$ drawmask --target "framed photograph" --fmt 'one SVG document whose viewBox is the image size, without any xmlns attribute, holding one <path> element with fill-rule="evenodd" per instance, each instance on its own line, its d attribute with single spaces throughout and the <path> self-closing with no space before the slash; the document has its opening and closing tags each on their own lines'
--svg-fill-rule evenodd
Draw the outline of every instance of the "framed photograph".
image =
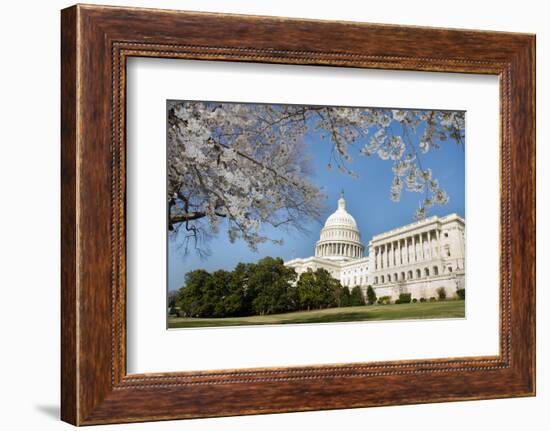
<svg viewBox="0 0 550 431">
<path fill-rule="evenodd" d="M 534 35 L 81 5 L 62 10 L 62 401 L 62 420 L 82 425 L 528 396 L 535 395 L 535 39 Z"/>
</svg>

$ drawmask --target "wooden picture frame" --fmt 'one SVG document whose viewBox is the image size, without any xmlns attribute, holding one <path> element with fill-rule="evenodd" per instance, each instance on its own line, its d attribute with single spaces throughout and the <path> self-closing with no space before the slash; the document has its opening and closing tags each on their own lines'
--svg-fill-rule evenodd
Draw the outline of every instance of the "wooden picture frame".
<svg viewBox="0 0 550 431">
<path fill-rule="evenodd" d="M 81 425 L 361 407 L 526 396 L 535 395 L 535 35 L 264 17 L 79 5 L 62 10 L 61 40 L 62 234 L 61 417 L 66 422 Z M 454 72 L 498 75 L 500 79 L 500 154 L 501 192 L 500 239 L 500 354 L 496 356 L 257 369 L 128 375 L 126 371 L 125 274 L 125 135 L 126 59 L 132 56 L 350 67 L 399 70 Z"/>
</svg>

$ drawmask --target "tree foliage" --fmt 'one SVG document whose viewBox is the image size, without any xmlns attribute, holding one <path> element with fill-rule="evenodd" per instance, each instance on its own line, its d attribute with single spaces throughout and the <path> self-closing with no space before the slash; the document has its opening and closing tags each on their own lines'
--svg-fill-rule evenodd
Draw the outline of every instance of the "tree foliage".
<svg viewBox="0 0 550 431">
<path fill-rule="evenodd" d="M 375 292 L 373 287 L 370 284 L 367 288 L 367 300 L 369 305 L 371 305 L 375 304 L 377 300 L 377 296 Z"/>
<path fill-rule="evenodd" d="M 319 217 L 323 208 L 323 192 L 310 180 L 311 168 L 304 141 L 305 134 L 316 130 L 331 148 L 331 156 L 326 165 L 352 176 L 357 176 L 351 165 L 354 156 L 361 155 L 390 161 L 394 175 L 390 190 L 390 199 L 398 202 L 403 190 L 422 194 L 415 217 L 422 220 L 432 205 L 448 203 L 449 197 L 427 166 L 422 166 L 422 155 L 437 148 L 445 141 L 453 141 L 460 145 L 464 144 L 464 113 L 452 111 L 412 110 L 281 105 L 239 104 L 206 102 L 171 102 L 168 106 L 168 188 L 169 229 L 177 234 L 183 229 L 186 249 L 190 243 L 197 245 L 218 231 L 223 220 L 231 242 L 242 238 L 254 251 L 260 243 L 268 241 L 281 242 L 281 238 L 269 238 L 261 228 L 265 226 L 303 228 L 305 222 Z"/>
<path fill-rule="evenodd" d="M 275 314 L 301 310 L 308 310 L 359 305 L 364 305 L 364 298 L 359 286 L 354 287 L 351 292 L 330 275 L 325 269 L 309 270 L 298 277 L 294 269 L 285 266 L 281 258 L 266 257 L 255 263 L 239 263 L 232 272 L 220 270 L 210 273 L 204 270 L 195 270 L 186 274 L 185 285 L 179 290 L 176 303 L 182 316 L 189 317 L 209 317 L 209 318 Z"/>
<path fill-rule="evenodd" d="M 339 281 L 333 278 L 327 270 L 320 268 L 315 271 L 309 270 L 301 275 L 297 284 L 300 309 L 307 310 L 327 308 L 338 306 L 338 300 L 341 295 L 340 290 L 343 289 Z"/>
<path fill-rule="evenodd" d="M 361 286 L 354 286 L 351 291 L 350 300 L 350 305 L 353 306 L 358 306 L 365 305 L 365 299 L 363 295 L 363 293 L 360 287 Z"/>
</svg>

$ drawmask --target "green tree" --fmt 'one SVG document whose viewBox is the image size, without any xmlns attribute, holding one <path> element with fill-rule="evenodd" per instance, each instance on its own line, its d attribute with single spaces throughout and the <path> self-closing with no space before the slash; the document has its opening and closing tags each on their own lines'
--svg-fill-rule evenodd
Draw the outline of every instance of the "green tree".
<svg viewBox="0 0 550 431">
<path fill-rule="evenodd" d="M 350 300 L 350 305 L 353 306 L 358 306 L 363 305 L 365 304 L 365 300 L 361 289 L 360 286 L 354 286 L 351 291 Z"/>
<path fill-rule="evenodd" d="M 340 307 L 347 307 L 351 305 L 351 295 L 349 289 L 346 287 L 340 287 L 339 290 L 339 297 L 338 304 L 336 304 Z"/>
<path fill-rule="evenodd" d="M 203 291 L 212 276 L 206 270 L 193 270 L 195 271 L 188 272 L 185 277 L 185 285 L 178 292 L 177 305 L 179 305 L 181 312 L 184 316 L 191 317 L 201 317 L 203 312 Z"/>
<path fill-rule="evenodd" d="M 324 269 L 320 268 L 315 271 L 315 280 L 319 287 L 319 298 L 320 308 L 327 308 L 334 307 L 338 305 L 338 299 L 341 290 L 341 286 L 338 280 L 334 279 L 330 273 Z"/>
<path fill-rule="evenodd" d="M 338 305 L 338 301 L 341 296 L 341 287 L 339 282 L 331 276 L 329 272 L 324 269 L 317 269 L 315 272 L 311 270 L 301 274 L 300 278 L 297 283 L 299 303 L 299 308 L 308 310 L 334 307 Z"/>
<path fill-rule="evenodd" d="M 318 308 L 319 290 L 316 281 L 314 272 L 309 268 L 307 271 L 301 274 L 299 279 L 297 283 L 298 290 L 299 306 L 300 309 L 306 309 L 308 310 Z"/>
<path fill-rule="evenodd" d="M 377 296 L 372 286 L 370 284 L 367 288 L 367 298 L 369 305 L 375 304 L 377 299 Z"/>
<path fill-rule="evenodd" d="M 254 298 L 251 303 L 253 312 L 260 315 L 278 313 L 292 310 L 293 305 L 296 301 L 294 290 L 291 288 L 296 279 L 296 274 L 294 269 L 285 266 L 283 260 L 279 258 L 266 257 L 262 259 L 256 264 L 249 267 L 248 287 L 254 294 Z"/>
<path fill-rule="evenodd" d="M 224 308 L 226 316 L 242 316 L 252 314 L 251 309 L 251 302 L 250 293 L 248 289 L 248 282 L 250 266 L 252 264 L 239 263 L 231 273 L 231 279 L 229 283 L 229 288 L 227 296 L 224 299 Z"/>
<path fill-rule="evenodd" d="M 206 287 L 203 298 L 203 306 L 207 311 L 203 314 L 214 317 L 225 317 L 231 314 L 226 311 L 227 301 L 231 292 L 232 273 L 224 270 L 216 270 L 206 285 Z"/>
</svg>

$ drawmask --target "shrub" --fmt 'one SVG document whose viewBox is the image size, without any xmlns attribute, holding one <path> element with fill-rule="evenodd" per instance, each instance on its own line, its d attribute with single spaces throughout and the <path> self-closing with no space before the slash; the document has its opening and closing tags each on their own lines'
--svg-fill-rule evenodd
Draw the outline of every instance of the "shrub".
<svg viewBox="0 0 550 431">
<path fill-rule="evenodd" d="M 381 305 L 386 305 L 391 303 L 391 297 L 389 296 L 383 296 L 378 299 L 377 303 Z"/>
<path fill-rule="evenodd" d="M 403 293 L 399 295 L 399 300 L 398 298 L 399 303 L 410 303 L 411 301 L 411 293 Z"/>
<path fill-rule="evenodd" d="M 418 299 L 417 301 L 417 298 L 413 298 L 412 301 L 412 303 L 417 303 Z"/>
<path fill-rule="evenodd" d="M 447 296 L 446 292 L 444 287 L 438 287 L 436 291 L 439 300 L 445 300 Z"/>
<path fill-rule="evenodd" d="M 463 288 L 461 289 L 457 289 L 456 293 L 457 293 L 458 298 L 464 300 L 465 298 L 465 289 Z"/>
<path fill-rule="evenodd" d="M 430 297 L 429 300 L 431 302 L 433 302 L 437 301 L 435 297 Z"/>
<path fill-rule="evenodd" d="M 426 298 L 422 297 L 421 296 L 420 301 L 421 303 L 426 302 Z"/>
</svg>

